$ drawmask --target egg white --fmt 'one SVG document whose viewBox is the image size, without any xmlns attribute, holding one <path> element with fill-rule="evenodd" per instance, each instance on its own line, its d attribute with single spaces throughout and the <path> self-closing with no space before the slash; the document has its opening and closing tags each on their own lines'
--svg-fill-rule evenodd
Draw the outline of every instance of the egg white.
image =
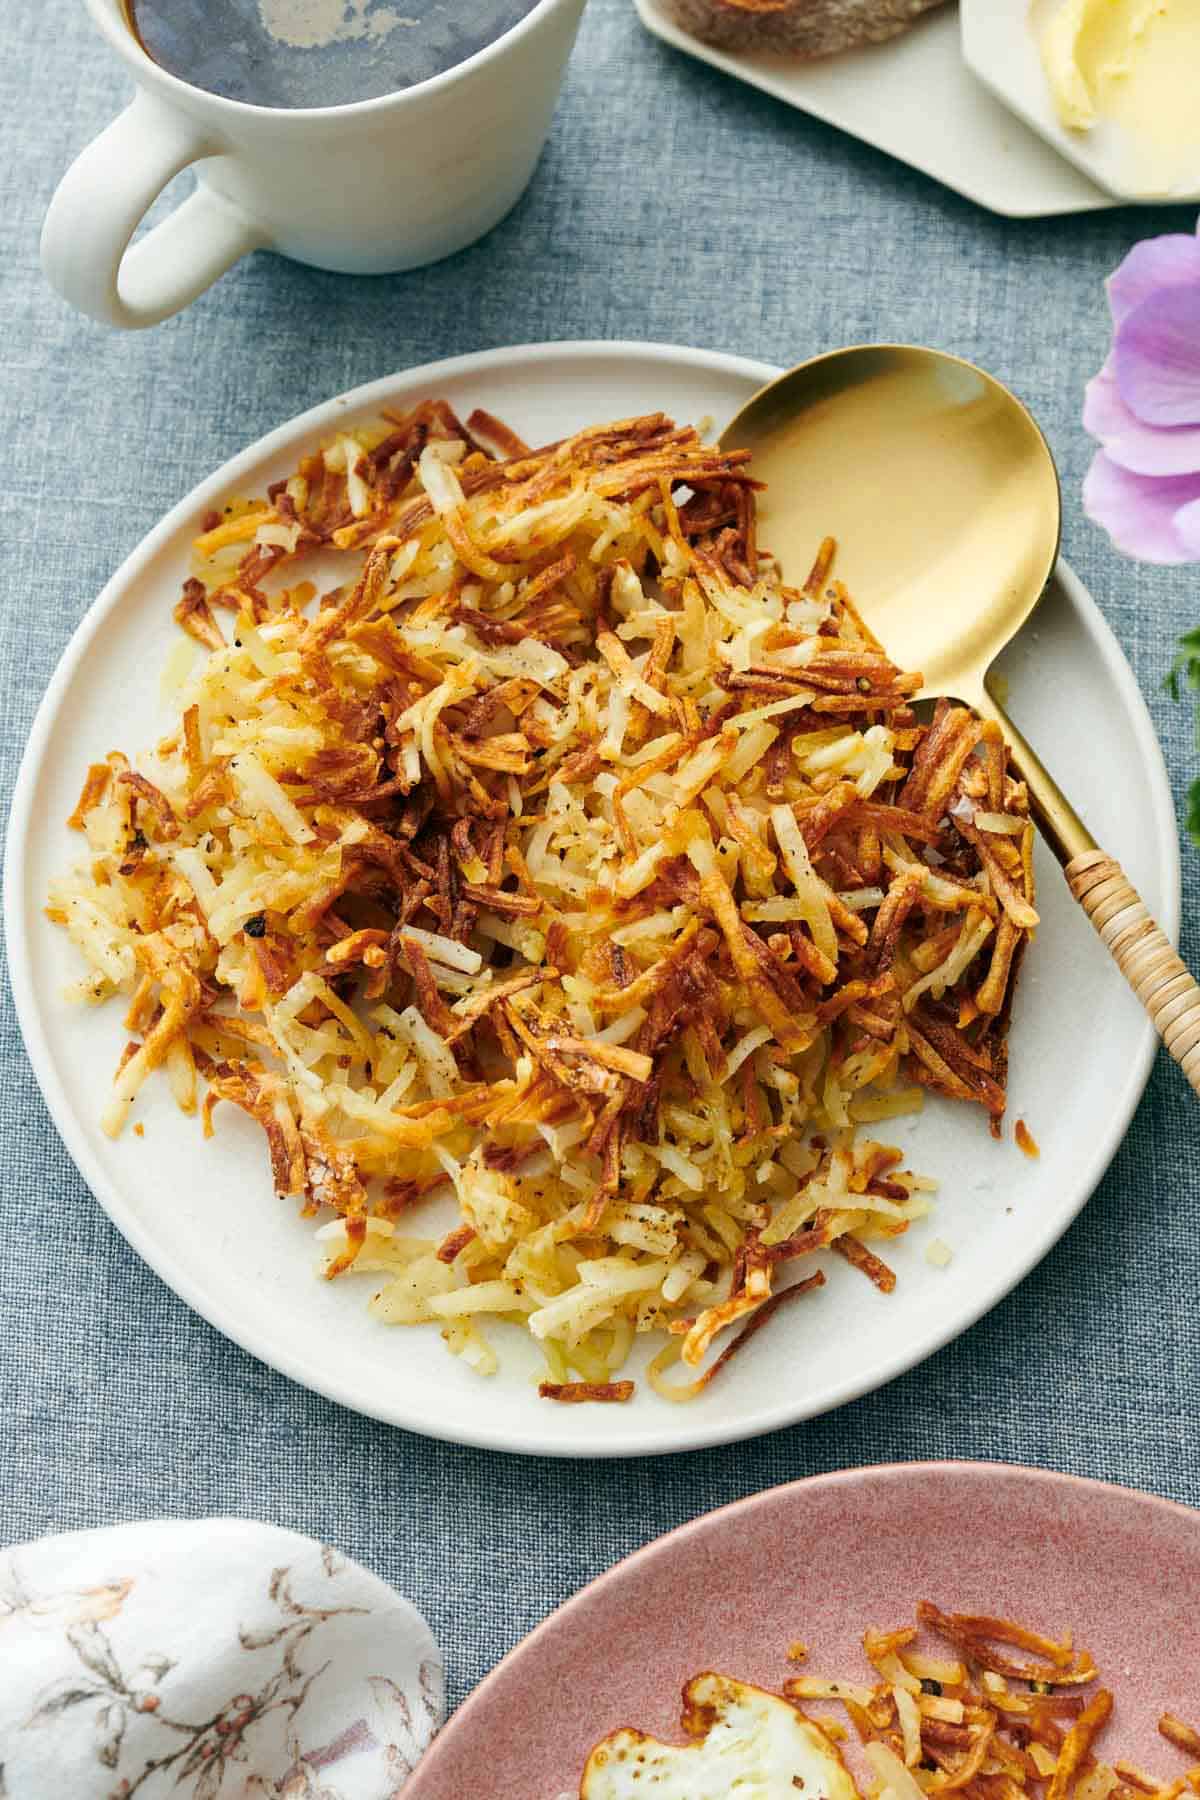
<svg viewBox="0 0 1200 1800">
<path fill-rule="evenodd" d="M 683 1726 L 695 1742 L 673 1747 L 630 1727 L 612 1733 L 595 1746 L 586 1764 L 579 1791 L 580 1800 L 737 1800 L 859 1800 L 857 1789 L 831 1740 L 784 1699 L 719 1673 L 704 1673 L 693 1678 L 684 1689 Z"/>
</svg>

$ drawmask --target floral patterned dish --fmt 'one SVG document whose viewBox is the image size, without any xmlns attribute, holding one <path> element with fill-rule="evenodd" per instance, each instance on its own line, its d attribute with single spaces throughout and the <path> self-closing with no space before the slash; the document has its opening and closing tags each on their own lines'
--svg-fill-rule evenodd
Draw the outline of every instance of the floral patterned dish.
<svg viewBox="0 0 1200 1800">
<path fill-rule="evenodd" d="M 396 1792 L 442 1720 L 442 1657 L 422 1617 L 386 1584 L 329 1547 L 276 1527 L 239 1519 L 152 1521 L 61 1535 L 0 1551 L 0 1613 L 4 1674 L 0 1689 L 0 1793 L 30 1800 L 215 1800 L 219 1794 L 243 1800 L 372 1800 Z"/>
</svg>

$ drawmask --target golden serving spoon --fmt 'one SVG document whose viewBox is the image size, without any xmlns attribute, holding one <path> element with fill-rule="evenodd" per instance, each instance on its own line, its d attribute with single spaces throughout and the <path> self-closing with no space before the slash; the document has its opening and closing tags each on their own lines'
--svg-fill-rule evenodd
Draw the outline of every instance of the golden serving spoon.
<svg viewBox="0 0 1200 1800">
<path fill-rule="evenodd" d="M 1062 527 L 1059 482 L 1050 449 L 1031 415 L 1005 386 L 967 362 L 928 348 L 877 344 L 838 351 L 807 361 L 768 384 L 745 405 L 721 434 L 722 447 L 751 449 L 754 473 L 768 484 L 759 513 L 762 540 L 792 575 L 807 568 L 820 541 L 829 534 L 838 541 L 838 569 L 864 619 L 899 667 L 923 672 L 923 698 L 947 696 L 966 703 L 1000 726 L 1029 793 L 1031 810 L 1081 904 L 1193 1087 L 1200 1095 L 1200 990 L 1115 860 L 1103 852 L 1041 761 L 1007 717 L 988 675 L 995 660 L 1032 613 L 1054 571 Z"/>
</svg>

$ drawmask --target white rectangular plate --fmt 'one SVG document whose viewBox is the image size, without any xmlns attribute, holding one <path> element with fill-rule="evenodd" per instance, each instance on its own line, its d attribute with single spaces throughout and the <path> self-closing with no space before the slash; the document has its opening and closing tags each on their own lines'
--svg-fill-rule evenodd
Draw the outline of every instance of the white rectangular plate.
<svg viewBox="0 0 1200 1800">
<path fill-rule="evenodd" d="M 1036 217 L 1099 209 L 1119 203 L 1061 158 L 973 78 L 961 57 L 957 7 L 938 9 L 894 41 L 809 63 L 775 53 L 732 53 L 715 50 L 676 26 L 659 0 L 633 0 L 644 27 L 665 42 L 871 144 L 996 213 L 1014 217 Z"/>
</svg>

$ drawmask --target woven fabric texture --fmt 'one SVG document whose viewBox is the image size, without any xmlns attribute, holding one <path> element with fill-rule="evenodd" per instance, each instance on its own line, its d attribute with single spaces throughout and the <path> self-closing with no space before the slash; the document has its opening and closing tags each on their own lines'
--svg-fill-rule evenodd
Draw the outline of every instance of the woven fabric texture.
<svg viewBox="0 0 1200 1800">
<path fill-rule="evenodd" d="M 93 34 L 81 0 L 10 0 L 0 32 L 0 594 L 0 783 L 8 796 L 38 699 L 82 611 L 125 554 L 198 479 L 263 432 L 330 394 L 411 364 L 484 347 L 549 338 L 643 338 L 733 350 L 785 363 L 842 343 L 874 338 L 927 341 L 981 362 L 1018 389 L 1045 425 L 1064 477 L 1066 551 L 1114 625 L 1154 714 L 1179 803 L 1197 761 L 1190 715 L 1160 692 L 1175 636 L 1200 613 L 1197 573 L 1126 565 L 1083 517 L 1077 496 L 1090 449 L 1078 423 L 1083 386 L 1108 347 L 1102 280 L 1139 235 L 1193 227 L 1186 211 L 1114 210 L 1041 223 L 991 217 L 917 173 L 649 39 L 627 0 L 591 0 L 547 150 L 524 201 L 485 242 L 438 266 L 397 278 L 347 279 L 257 254 L 176 319 L 147 334 L 114 334 L 71 313 L 45 285 L 36 262 L 40 221 L 58 175 L 126 99 L 126 77 Z M 591 1467 L 496 1456 L 429 1442 L 351 1415 L 259 1365 L 190 1312 L 132 1253 L 84 1188 L 44 1111 L 7 998 L 0 1019 L 0 1343 L 0 1542 L 136 1517 L 222 1513 L 262 1518 L 333 1543 L 395 1584 L 425 1611 L 446 1651 L 452 1704 L 558 1602 L 631 1549 L 707 1509 L 777 1482 L 844 1465 L 947 1455 L 1035 1463 L 1120 1481 L 1200 1505 L 1200 1336 L 1195 1325 L 1200 1246 L 1195 1097 L 1161 1056 L 1128 1138 L 1086 1212 L 1035 1274 L 975 1328 L 908 1377 L 830 1416 L 749 1444 L 678 1458 Z M 1185 848 L 1184 953 L 1200 967 L 1200 853 Z"/>
</svg>

